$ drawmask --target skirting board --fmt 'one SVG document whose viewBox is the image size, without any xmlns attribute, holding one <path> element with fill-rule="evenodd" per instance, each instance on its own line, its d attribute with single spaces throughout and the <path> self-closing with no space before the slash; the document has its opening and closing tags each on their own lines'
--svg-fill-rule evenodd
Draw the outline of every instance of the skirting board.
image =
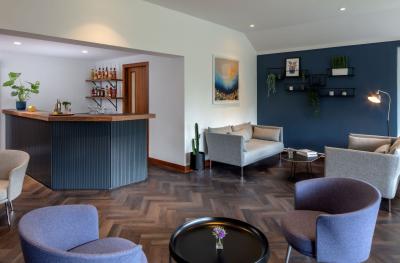
<svg viewBox="0 0 400 263">
<path fill-rule="evenodd" d="M 170 170 L 181 173 L 189 173 L 193 171 L 194 170 L 190 169 L 190 166 L 185 166 L 169 162 L 153 158 L 149 157 L 148 159 L 148 163 L 152 165 L 153 165 Z M 205 162 L 205 167 L 209 167 L 210 166 L 210 162 L 211 161 L 207 160 Z"/>
</svg>

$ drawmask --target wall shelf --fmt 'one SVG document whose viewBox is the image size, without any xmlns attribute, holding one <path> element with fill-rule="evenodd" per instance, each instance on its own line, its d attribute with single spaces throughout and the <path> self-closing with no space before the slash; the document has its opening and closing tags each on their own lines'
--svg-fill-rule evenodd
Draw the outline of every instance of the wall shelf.
<svg viewBox="0 0 400 263">
<path fill-rule="evenodd" d="M 118 110 L 118 100 L 122 100 L 125 98 L 123 97 L 118 97 L 100 96 L 86 96 L 85 98 L 93 100 L 99 107 L 102 107 L 103 102 L 103 98 L 104 99 L 110 102 L 117 112 Z"/>
<path fill-rule="evenodd" d="M 354 97 L 355 95 L 355 88 L 331 88 L 333 89 L 325 88 L 319 88 L 318 91 L 320 97 Z"/>
</svg>

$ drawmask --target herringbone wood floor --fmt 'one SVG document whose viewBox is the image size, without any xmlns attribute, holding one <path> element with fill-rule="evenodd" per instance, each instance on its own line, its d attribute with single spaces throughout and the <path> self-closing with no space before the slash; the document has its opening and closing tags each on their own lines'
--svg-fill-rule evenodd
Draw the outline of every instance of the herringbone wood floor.
<svg viewBox="0 0 400 263">
<path fill-rule="evenodd" d="M 254 225 L 264 232 L 270 243 L 271 253 L 270 262 L 283 262 L 287 245 L 280 231 L 279 224 L 280 217 L 287 211 L 293 209 L 293 190 L 294 182 L 287 180 L 291 170 L 286 163 L 281 168 L 277 159 L 270 159 L 245 168 L 246 181 L 243 185 L 239 179 L 239 168 L 214 163 L 212 172 L 194 173 L 187 175 L 171 172 L 155 167 L 149 167 L 149 178 L 146 182 L 121 188 L 113 191 L 52 191 L 28 177 L 25 182 L 23 193 L 14 203 L 13 228 L 9 232 L 6 223 L 5 214 L 0 215 L 0 262 L 23 262 L 17 231 L 17 224 L 22 215 L 33 209 L 46 206 L 64 204 L 92 204 L 98 208 L 100 217 L 100 233 L 102 237 L 117 236 L 129 239 L 136 243 L 142 244 L 149 261 L 153 263 L 168 262 L 168 244 L 171 233 L 180 225 L 188 220 L 205 216 L 220 216 L 236 218 Z M 383 210 L 380 211 L 370 262 L 400 262 L 400 201 L 396 199 L 393 203 L 393 211 L 391 215 Z M 291 262 L 312 262 L 314 261 L 295 252 Z M 314 176 L 322 176 L 323 162 L 319 162 L 314 167 Z M 299 168 L 298 180 L 307 179 L 307 175 Z"/>
</svg>

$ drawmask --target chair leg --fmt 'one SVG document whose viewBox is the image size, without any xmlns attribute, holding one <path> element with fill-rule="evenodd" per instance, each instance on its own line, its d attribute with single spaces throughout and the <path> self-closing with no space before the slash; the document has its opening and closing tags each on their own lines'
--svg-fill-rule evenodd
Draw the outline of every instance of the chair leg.
<svg viewBox="0 0 400 263">
<path fill-rule="evenodd" d="M 391 213 L 391 199 L 388 199 L 388 212 Z"/>
<path fill-rule="evenodd" d="M 287 251 L 285 262 L 285 263 L 289 263 L 290 256 L 292 248 L 289 244 L 288 246 Z"/>
<path fill-rule="evenodd" d="M 7 219 L 9 228 L 11 228 L 10 215 L 9 207 L 8 206 L 8 202 L 5 203 L 5 204 L 7 216 Z"/>
<path fill-rule="evenodd" d="M 13 205 L 11 200 L 9 203 L 11 211 L 14 211 Z"/>
<path fill-rule="evenodd" d="M 211 171 L 212 168 L 212 161 L 210 159 L 210 166 L 209 167 Z"/>
</svg>

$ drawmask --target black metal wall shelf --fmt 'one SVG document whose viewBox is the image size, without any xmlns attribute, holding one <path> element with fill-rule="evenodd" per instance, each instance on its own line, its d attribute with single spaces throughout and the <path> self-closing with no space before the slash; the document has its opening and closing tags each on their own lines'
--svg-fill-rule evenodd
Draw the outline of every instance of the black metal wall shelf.
<svg viewBox="0 0 400 263">
<path fill-rule="evenodd" d="M 319 88 L 318 91 L 320 97 L 354 97 L 355 95 L 355 88 L 331 88 L 333 89 L 325 88 Z"/>
<path fill-rule="evenodd" d="M 298 82 L 296 83 L 285 83 L 285 90 L 289 92 L 303 92 L 308 90 L 309 88 L 309 83 L 307 82 Z"/>
</svg>

